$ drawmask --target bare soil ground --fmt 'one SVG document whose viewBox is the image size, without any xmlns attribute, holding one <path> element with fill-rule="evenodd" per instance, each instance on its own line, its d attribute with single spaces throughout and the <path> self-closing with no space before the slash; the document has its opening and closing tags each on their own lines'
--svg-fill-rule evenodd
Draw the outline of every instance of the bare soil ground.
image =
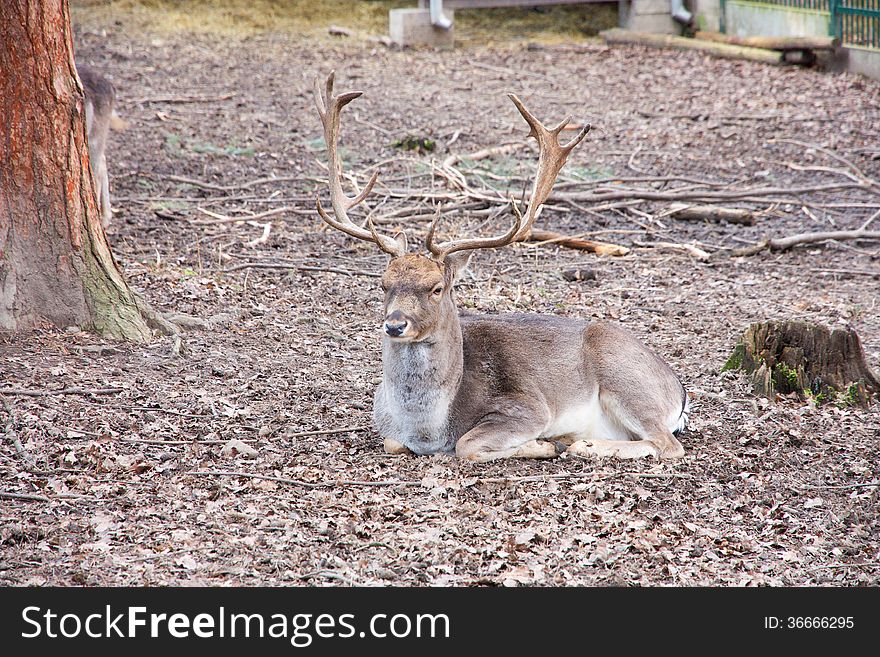
<svg viewBox="0 0 880 657">
<path fill-rule="evenodd" d="M 383 173 L 371 206 L 385 231 L 401 226 L 415 242 L 423 236 L 431 205 L 413 189 L 448 194 L 445 234 L 495 234 L 508 217 L 472 202 L 433 166 L 447 157 L 526 138 L 522 121 L 503 93 L 513 90 L 550 123 L 569 114 L 596 127 L 563 170 L 562 190 L 701 189 L 699 180 L 729 183 L 726 189 L 811 187 L 879 176 L 880 83 L 852 76 L 632 48 L 607 49 L 587 40 L 529 50 L 524 43 L 467 46 L 445 53 L 392 50 L 361 35 L 337 39 L 292 29 L 236 32 L 167 29 L 125 6 L 84 3 L 75 13 L 78 58 L 106 71 L 118 87 L 119 112 L 130 125 L 112 136 L 108 157 L 116 215 L 108 236 L 130 282 L 161 310 L 208 318 L 210 327 L 188 331 L 182 356 L 164 336 L 145 346 L 111 343 L 72 327 L 0 337 L 0 387 L 44 391 L 78 388 L 106 394 L 6 395 L 0 411 L 0 493 L 32 497 L 0 498 L 0 584 L 103 585 L 517 585 L 876 585 L 880 579 L 880 420 L 877 409 L 754 398 L 742 376 L 720 370 L 741 331 L 753 320 L 799 318 L 858 329 L 872 367 L 880 363 L 879 256 L 877 243 L 833 243 L 743 258 L 728 252 L 769 235 L 861 226 L 880 206 L 877 189 L 867 186 L 726 202 L 761 212 L 755 227 L 678 221 L 662 216 L 669 203 L 552 203 L 540 220 L 543 227 L 631 246 L 627 257 L 600 257 L 551 246 L 519 245 L 477 255 L 458 295 L 463 306 L 480 311 L 528 311 L 621 321 L 670 362 L 692 392 L 693 413 L 682 460 L 673 462 L 564 459 L 470 464 L 449 457 L 387 457 L 370 425 L 371 396 L 380 376 L 378 280 L 385 256 L 321 225 L 312 207 L 324 181 L 322 132 L 309 95 L 313 79 L 337 69 L 339 88 L 367 92 L 346 113 L 342 142 L 348 169 L 362 183 L 373 166 Z M 526 148 L 505 156 L 457 164 L 472 187 L 519 195 L 534 166 L 535 153 Z M 435 152 L 405 152 L 391 144 L 408 134 L 433 139 Z M 253 222 L 216 223 L 217 215 L 246 217 L 277 208 L 288 210 Z M 596 280 L 565 282 L 560 272 L 573 266 L 591 269 Z M 706 262 L 661 242 L 695 244 L 713 254 Z M 257 455 L 223 454 L 231 438 L 245 442 Z"/>
</svg>

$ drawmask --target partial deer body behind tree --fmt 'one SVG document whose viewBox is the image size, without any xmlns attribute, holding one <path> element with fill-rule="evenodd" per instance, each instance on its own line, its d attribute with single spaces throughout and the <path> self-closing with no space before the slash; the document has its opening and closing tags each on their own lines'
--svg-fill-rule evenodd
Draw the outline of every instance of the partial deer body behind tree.
<svg viewBox="0 0 880 657">
<path fill-rule="evenodd" d="M 114 118 L 113 110 L 115 102 L 115 88 L 109 80 L 89 66 L 82 64 L 77 64 L 77 72 L 82 83 L 85 95 L 85 107 L 86 125 L 92 173 L 103 224 L 106 229 L 110 225 L 112 214 L 110 202 L 109 181 L 105 152 L 110 128 Z"/>
<path fill-rule="evenodd" d="M 317 210 L 326 223 L 352 236 L 375 243 L 392 257 L 381 280 L 385 295 L 383 334 L 383 377 L 374 397 L 373 421 L 389 452 L 454 452 L 461 458 L 478 461 L 509 457 L 550 458 L 565 452 L 573 455 L 678 458 L 685 453 L 675 435 L 685 427 L 689 410 L 685 389 L 669 366 L 619 324 L 533 314 L 459 314 L 453 289 L 473 250 L 499 247 L 528 237 L 531 227 L 569 153 L 586 136 L 589 126 L 563 147 L 557 139 L 568 119 L 552 130 L 542 125 L 515 96 L 509 95 L 540 145 L 538 170 L 525 214 L 512 202 L 516 221 L 503 236 L 434 243 L 437 220 L 429 228 L 425 244 L 429 255 L 407 253 L 405 238 L 378 234 L 370 220 L 366 229 L 353 223 L 346 212 L 368 196 L 376 180 L 376 173 L 356 198 L 346 197 L 340 184 L 341 165 L 337 152 L 341 108 L 359 96 L 358 92 L 333 96 L 332 73 L 323 94 L 316 88 L 316 103 L 323 122 L 329 158 L 332 217 L 318 201 Z"/>
</svg>

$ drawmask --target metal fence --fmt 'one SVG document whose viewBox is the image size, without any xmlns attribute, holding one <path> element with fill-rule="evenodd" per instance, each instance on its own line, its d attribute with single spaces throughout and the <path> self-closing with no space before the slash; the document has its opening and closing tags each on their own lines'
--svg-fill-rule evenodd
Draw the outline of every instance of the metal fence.
<svg viewBox="0 0 880 657">
<path fill-rule="evenodd" d="M 831 25 L 834 34 L 840 38 L 843 45 L 880 49 L 880 0 L 830 0 Z"/>
<path fill-rule="evenodd" d="M 771 5 L 810 11 L 825 12 L 830 12 L 829 4 L 835 0 L 753 0 L 757 4 Z"/>
<path fill-rule="evenodd" d="M 850 46 L 880 49 L 880 0 L 740 0 L 752 4 L 777 7 L 800 12 L 813 12 L 830 16 L 830 31 L 832 36 L 838 37 L 843 45 Z M 723 19 L 725 2 L 722 0 L 722 21 Z"/>
</svg>

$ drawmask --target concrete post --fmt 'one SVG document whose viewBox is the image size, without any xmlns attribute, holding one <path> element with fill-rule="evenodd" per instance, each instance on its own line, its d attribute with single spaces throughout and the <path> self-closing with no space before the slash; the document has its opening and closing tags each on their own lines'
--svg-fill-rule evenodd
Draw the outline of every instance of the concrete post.
<svg viewBox="0 0 880 657">
<path fill-rule="evenodd" d="M 619 0 L 620 26 L 631 31 L 677 35 L 681 34 L 681 26 L 672 18 L 670 0 Z"/>
<path fill-rule="evenodd" d="M 392 40 L 396 45 L 411 47 L 429 47 L 441 49 L 452 49 L 454 44 L 454 26 L 447 30 L 435 27 L 431 23 L 430 9 L 425 8 L 405 8 L 391 10 L 389 17 L 389 33 Z M 444 13 L 450 20 L 454 21 L 454 10 L 444 8 Z"/>
</svg>

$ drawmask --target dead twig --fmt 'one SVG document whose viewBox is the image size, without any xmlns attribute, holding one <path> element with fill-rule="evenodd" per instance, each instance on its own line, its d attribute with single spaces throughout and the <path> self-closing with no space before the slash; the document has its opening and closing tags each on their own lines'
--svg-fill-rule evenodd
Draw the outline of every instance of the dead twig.
<svg viewBox="0 0 880 657">
<path fill-rule="evenodd" d="M 880 481 L 871 482 L 836 485 L 817 485 L 803 484 L 801 487 L 811 489 L 832 489 L 837 490 L 858 488 L 871 487 L 880 487 Z"/>
<path fill-rule="evenodd" d="M 231 185 L 221 185 L 181 176 L 173 175 L 168 175 L 161 178 L 165 180 L 187 184 L 196 187 L 213 191 L 217 191 L 228 192 L 243 189 L 249 189 L 262 184 L 277 182 L 298 182 L 304 179 L 298 176 L 290 176 L 268 177 L 260 178 L 242 183 Z"/>
<path fill-rule="evenodd" d="M 677 251 L 682 251 L 700 260 L 704 261 L 710 259 L 710 254 L 702 249 L 690 244 L 666 242 L 662 241 L 656 242 L 641 242 L 637 241 L 633 243 L 640 248 L 665 249 Z"/>
<path fill-rule="evenodd" d="M 350 586 L 358 586 L 357 582 L 345 577 L 341 574 L 330 571 L 315 571 L 300 576 L 296 579 L 305 580 L 313 579 L 320 577 L 338 580 Z"/>
<path fill-rule="evenodd" d="M 300 480 L 237 471 L 203 470 L 186 473 L 195 476 L 233 476 L 270 481 L 309 488 L 328 488 L 352 486 L 373 487 L 422 487 L 422 481 L 404 480 L 380 480 L 372 481 L 340 480 L 320 482 L 307 482 Z M 585 472 L 581 473 L 562 473 L 547 475 L 536 475 L 515 477 L 477 478 L 472 483 L 519 483 L 569 479 L 578 479 L 594 477 L 613 477 L 628 476 L 638 478 L 678 478 L 693 479 L 693 475 L 678 473 L 654 473 Z"/>
<path fill-rule="evenodd" d="M 186 474 L 194 476 L 229 476 L 271 481 L 308 488 L 323 488 L 336 486 L 339 482 L 318 482 L 316 483 L 288 478 L 257 474 L 239 471 L 207 470 L 202 471 L 191 471 Z"/>
<path fill-rule="evenodd" d="M 812 193 L 835 192 L 850 189 L 870 189 L 869 183 L 845 182 L 789 188 L 765 187 L 735 190 L 693 190 L 683 191 L 671 190 L 666 192 L 654 190 L 631 189 L 603 192 L 551 192 L 549 201 L 562 202 L 578 201 L 583 202 L 603 202 L 607 201 L 639 199 L 651 201 L 689 201 L 746 200 L 755 197 L 795 197 Z"/>
<path fill-rule="evenodd" d="M 286 213 L 307 214 L 314 214 L 311 210 L 308 211 L 288 206 L 284 206 L 252 215 L 238 216 L 229 216 L 214 212 L 198 206 L 195 210 L 213 218 L 210 220 L 201 220 L 193 219 L 189 222 L 194 225 L 214 225 L 252 221 Z"/>
<path fill-rule="evenodd" d="M 768 143 L 786 143 L 796 145 L 821 152 L 831 158 L 845 166 L 864 182 L 877 187 L 878 183 L 870 178 L 856 165 L 848 159 L 829 149 L 819 145 L 788 138 L 777 138 L 768 140 Z"/>
<path fill-rule="evenodd" d="M 159 96 L 134 99 L 123 99 L 122 103 L 131 104 L 143 104 L 160 103 L 175 104 L 198 103 L 207 103 L 228 100 L 238 95 L 234 92 L 217 96 Z"/>
<path fill-rule="evenodd" d="M 819 273 L 843 275 L 855 275 L 870 276 L 876 278 L 880 278 L 880 270 L 872 271 L 856 269 L 836 268 L 818 268 L 811 270 L 814 272 Z"/>
<path fill-rule="evenodd" d="M 1 491 L 0 492 L 0 498 L 9 499 L 13 499 L 29 501 L 34 501 L 47 502 L 51 501 L 50 498 L 44 496 L 32 494 L 25 494 Z"/>
<path fill-rule="evenodd" d="M 34 458 L 21 442 L 14 430 L 14 418 L 13 409 L 10 403 L 4 397 L 0 396 L 0 401 L 7 416 L 7 420 L 4 426 L 3 434 L 6 440 L 12 445 L 15 450 L 16 456 L 24 462 L 26 471 L 33 471 L 35 464 Z"/>
<path fill-rule="evenodd" d="M 675 203 L 670 206 L 664 214 L 678 220 L 693 221 L 702 221 L 725 222 L 746 225 L 755 225 L 755 216 L 752 211 L 739 208 L 730 208 L 708 205 L 692 205 L 680 203 Z"/>
<path fill-rule="evenodd" d="M 29 501 L 49 502 L 57 500 L 94 500 L 95 498 L 89 496 L 61 493 L 51 497 L 33 494 L 19 493 L 0 491 L 0 498 L 11 499 L 15 499 Z"/>
<path fill-rule="evenodd" d="M 601 255 L 624 256 L 630 252 L 629 248 L 616 244 L 592 241 L 583 239 L 577 236 L 569 236 L 551 231 L 533 229 L 528 238 L 529 241 L 538 243 L 531 246 L 540 246 L 554 244 L 580 250 L 583 250 Z"/>
<path fill-rule="evenodd" d="M 834 231 L 798 234 L 781 238 L 766 239 L 759 243 L 740 249 L 732 250 L 731 255 L 735 257 L 740 256 L 751 256 L 765 250 L 776 251 L 781 251 L 805 244 L 813 244 L 832 240 L 839 241 L 865 239 L 870 240 L 880 240 L 880 231 L 869 231 L 861 229 L 842 231 Z"/>
<path fill-rule="evenodd" d="M 255 247 L 268 241 L 271 231 L 272 225 L 271 221 L 264 224 L 262 224 L 263 230 L 262 234 L 258 237 L 254 239 L 244 243 L 244 246 L 249 247 Z M 261 225 L 254 222 L 249 222 L 249 224 Z"/>
<path fill-rule="evenodd" d="M 519 141 L 479 150 L 469 154 L 453 154 L 444 159 L 442 163 L 442 167 L 451 167 L 463 160 L 476 161 L 497 155 L 505 155 L 527 146 L 526 142 Z"/>
<path fill-rule="evenodd" d="M 382 274 L 375 272 L 371 272 L 360 270 L 349 270 L 340 268 L 328 267 L 321 267 L 280 263 L 259 263 L 249 262 L 232 266 L 222 270 L 224 273 L 228 273 L 244 269 L 254 268 L 255 269 L 282 269 L 295 270 L 309 272 L 323 272 L 343 274 L 353 276 L 362 276 L 380 278 Z"/>
<path fill-rule="evenodd" d="M 39 397 L 57 395 L 103 395 L 116 394 L 121 392 L 125 389 L 120 387 L 93 388 L 67 387 L 59 390 L 37 390 L 13 388 L 0 388 L 0 395 Z"/>
<path fill-rule="evenodd" d="M 343 433 L 364 431 L 368 431 L 372 428 L 365 426 L 352 426 L 350 427 L 346 427 L 317 430 L 312 430 L 287 434 L 282 437 L 287 438 L 296 438 L 320 435 L 326 435 Z"/>
</svg>

